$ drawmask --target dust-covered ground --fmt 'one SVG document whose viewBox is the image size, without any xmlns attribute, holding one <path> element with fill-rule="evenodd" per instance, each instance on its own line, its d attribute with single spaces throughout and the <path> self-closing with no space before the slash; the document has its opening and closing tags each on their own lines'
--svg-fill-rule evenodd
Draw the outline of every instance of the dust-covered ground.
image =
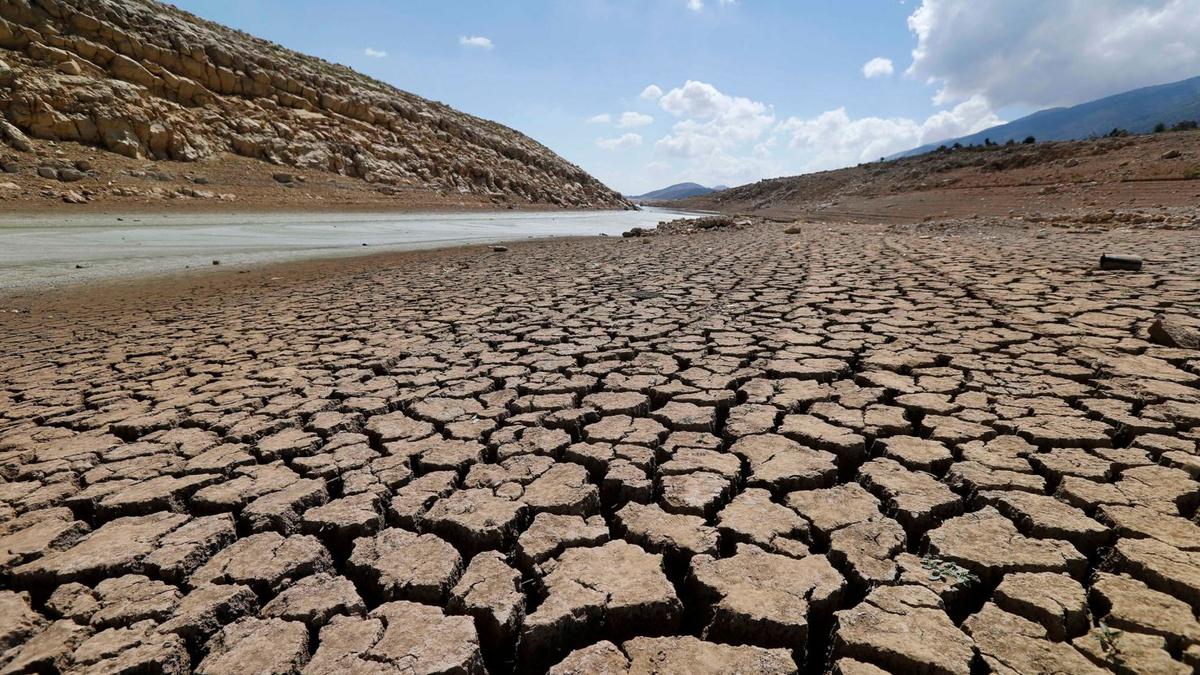
<svg viewBox="0 0 1200 675">
<path fill-rule="evenodd" d="M 1200 351 L 1157 345 L 1146 333 L 1157 312 L 1194 327 L 1200 296 L 1200 233 L 1114 229 L 1045 233 L 1027 225 L 866 227 L 768 224 L 690 234 L 518 244 L 503 252 L 472 248 L 275 267 L 5 300 L 0 332 L 0 671 L 269 673 L 422 672 L 917 672 L 1191 672 L 1200 666 L 1200 451 Z M 1142 272 L 1098 270 L 1104 251 L 1144 257 Z"/>
</svg>

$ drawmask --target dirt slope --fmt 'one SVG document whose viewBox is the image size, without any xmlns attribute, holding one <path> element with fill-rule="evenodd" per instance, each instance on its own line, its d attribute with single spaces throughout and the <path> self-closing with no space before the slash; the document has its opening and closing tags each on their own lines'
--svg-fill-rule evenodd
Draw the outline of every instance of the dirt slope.
<svg viewBox="0 0 1200 675">
<path fill-rule="evenodd" d="M 1154 135 L 983 148 L 969 148 L 792 177 L 767 180 L 673 203 L 679 206 L 735 213 L 749 213 L 857 222 L 898 223 L 928 219 L 1015 216 L 1030 218 L 1069 218 L 1085 222 L 1134 221 L 1185 223 L 1199 220 L 1195 207 L 1200 201 L 1200 132 L 1174 132 Z"/>
<path fill-rule="evenodd" d="M 535 141 L 511 129 L 404 92 L 340 66 L 306 56 L 150 0 L 6 0 L 0 3 L 0 159 L 11 175 L 0 175 L 0 197 L 36 203 L 50 199 L 144 202 L 167 198 L 314 201 L 379 201 L 558 205 L 574 207 L 626 207 L 622 197 Z M 304 189 L 280 192 L 299 175 Z M 158 184 L 136 172 L 170 175 Z M 89 152 L 88 145 L 108 152 Z"/>
</svg>

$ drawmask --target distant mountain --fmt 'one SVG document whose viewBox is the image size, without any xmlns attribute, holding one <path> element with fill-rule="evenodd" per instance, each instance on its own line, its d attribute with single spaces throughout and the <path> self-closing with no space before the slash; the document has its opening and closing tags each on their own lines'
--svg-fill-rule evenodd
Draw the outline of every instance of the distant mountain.
<svg viewBox="0 0 1200 675">
<path fill-rule="evenodd" d="M 722 186 L 711 188 L 700 185 L 696 183 L 684 182 L 636 196 L 631 196 L 630 199 L 646 201 L 662 201 L 680 199 L 708 194 L 726 188 Z"/>
<path fill-rule="evenodd" d="M 1009 123 L 990 128 L 972 135 L 937 142 L 895 155 L 888 159 L 923 154 L 943 145 L 980 145 L 987 139 L 1002 144 L 1010 140 L 1020 142 L 1031 135 L 1038 141 L 1061 140 L 1074 140 L 1107 134 L 1115 128 L 1121 128 L 1133 133 L 1149 133 L 1160 121 L 1169 127 L 1181 121 L 1200 120 L 1200 76 L 1178 82 L 1142 88 L 1070 107 L 1043 110 Z"/>
</svg>

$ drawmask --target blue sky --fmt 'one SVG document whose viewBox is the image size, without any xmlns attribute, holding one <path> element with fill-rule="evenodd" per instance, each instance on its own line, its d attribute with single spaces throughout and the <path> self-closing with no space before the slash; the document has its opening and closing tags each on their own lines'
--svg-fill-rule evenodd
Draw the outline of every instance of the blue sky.
<svg viewBox="0 0 1200 675">
<path fill-rule="evenodd" d="M 852 165 L 924 143 L 972 132 L 1050 105 L 1075 103 L 1125 89 L 1200 74 L 1194 36 L 1200 28 L 1200 0 L 853 0 L 512 0 L 506 1 L 356 0 L 333 5 L 326 0 L 176 0 L 181 8 L 302 52 L 344 64 L 404 89 L 523 131 L 621 191 L 634 194 L 682 180 L 736 185 L 765 177 Z"/>
</svg>

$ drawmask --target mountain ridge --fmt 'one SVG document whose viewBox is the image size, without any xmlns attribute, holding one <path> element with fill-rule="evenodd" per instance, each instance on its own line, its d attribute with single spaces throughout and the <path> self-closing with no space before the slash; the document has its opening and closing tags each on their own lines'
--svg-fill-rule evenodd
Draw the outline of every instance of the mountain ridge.
<svg viewBox="0 0 1200 675">
<path fill-rule="evenodd" d="M 724 189 L 724 186 L 708 187 L 692 182 L 682 182 L 642 194 L 628 197 L 632 199 L 646 201 L 656 201 L 682 199 L 704 195 Z"/>
<path fill-rule="evenodd" d="M 1013 121 L 964 136 L 925 145 L 887 157 L 892 159 L 923 154 L 944 145 L 981 145 L 987 140 L 1001 144 L 1011 141 L 1019 142 L 1031 136 L 1040 141 L 1080 140 L 1103 135 L 1117 128 L 1136 134 L 1150 132 L 1156 124 L 1162 123 L 1169 127 L 1181 121 L 1200 120 L 1200 76 L 1180 81 L 1138 88 L 1076 105 L 1044 109 Z"/>
</svg>

